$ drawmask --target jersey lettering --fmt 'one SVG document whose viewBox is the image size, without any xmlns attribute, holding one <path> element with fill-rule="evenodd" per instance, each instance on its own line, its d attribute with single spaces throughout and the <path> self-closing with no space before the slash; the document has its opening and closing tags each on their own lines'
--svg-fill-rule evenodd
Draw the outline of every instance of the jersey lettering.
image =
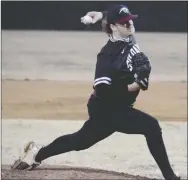
<svg viewBox="0 0 188 180">
<path fill-rule="evenodd" d="M 132 61 L 133 56 L 136 54 L 140 53 L 140 50 L 138 45 L 136 44 L 134 45 L 133 46 L 130 50 L 130 53 L 128 55 L 126 61 L 127 67 L 131 72 L 133 70 Z"/>
</svg>

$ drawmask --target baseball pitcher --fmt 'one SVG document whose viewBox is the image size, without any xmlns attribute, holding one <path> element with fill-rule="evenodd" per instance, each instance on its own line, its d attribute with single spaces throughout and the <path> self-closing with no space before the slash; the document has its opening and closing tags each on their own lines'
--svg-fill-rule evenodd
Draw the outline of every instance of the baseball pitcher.
<svg viewBox="0 0 188 180">
<path fill-rule="evenodd" d="M 83 126 L 79 131 L 59 137 L 49 144 L 40 148 L 33 142 L 29 142 L 25 148 L 24 153 L 12 166 L 13 169 L 32 169 L 41 164 L 41 162 L 50 157 L 72 151 L 79 151 L 87 149 L 102 140 L 106 138 L 115 132 L 119 132 L 129 134 L 139 134 L 145 136 L 149 150 L 156 162 L 166 180 L 179 180 L 180 178 L 176 176 L 169 162 L 162 135 L 162 131 L 158 122 L 155 118 L 139 110 L 134 108 L 134 104 L 141 90 L 146 91 L 149 86 L 151 67 L 150 61 L 146 55 L 141 50 L 134 37 L 135 30 L 133 21 L 137 16 L 130 13 L 128 7 L 121 5 L 111 6 L 107 11 L 101 12 L 94 11 L 88 12 L 85 16 L 81 18 L 81 22 L 85 24 L 93 24 L 99 21 L 101 21 L 103 31 L 110 37 L 106 44 L 97 55 L 97 60 L 96 65 L 95 76 L 93 84 L 93 92 L 90 97 L 87 105 L 88 109 L 89 119 L 85 122 Z"/>
</svg>

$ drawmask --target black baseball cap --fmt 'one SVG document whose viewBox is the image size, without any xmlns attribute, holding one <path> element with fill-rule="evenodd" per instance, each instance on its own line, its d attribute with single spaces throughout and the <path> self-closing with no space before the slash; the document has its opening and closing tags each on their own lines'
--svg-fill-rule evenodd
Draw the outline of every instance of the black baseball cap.
<svg viewBox="0 0 188 180">
<path fill-rule="evenodd" d="M 110 7 L 107 12 L 107 20 L 108 24 L 113 24 L 117 23 L 119 24 L 123 24 L 128 21 L 131 20 L 132 20 L 138 17 L 138 15 L 135 15 L 131 14 L 131 13 L 128 8 L 127 6 L 123 5 L 117 5 Z"/>
</svg>

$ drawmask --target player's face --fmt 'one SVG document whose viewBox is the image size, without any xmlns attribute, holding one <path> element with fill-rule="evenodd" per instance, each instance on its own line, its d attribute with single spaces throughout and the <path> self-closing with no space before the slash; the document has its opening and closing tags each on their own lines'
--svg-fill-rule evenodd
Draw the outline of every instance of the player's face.
<svg viewBox="0 0 188 180">
<path fill-rule="evenodd" d="M 116 27 L 118 31 L 120 36 L 122 37 L 126 37 L 135 33 L 135 31 L 134 24 L 132 20 L 130 20 L 124 24 L 116 24 Z"/>
</svg>

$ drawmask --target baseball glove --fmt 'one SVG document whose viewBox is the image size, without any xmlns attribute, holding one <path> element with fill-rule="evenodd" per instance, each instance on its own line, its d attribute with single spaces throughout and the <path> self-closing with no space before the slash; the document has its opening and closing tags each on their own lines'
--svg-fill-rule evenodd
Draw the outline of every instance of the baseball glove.
<svg viewBox="0 0 188 180">
<path fill-rule="evenodd" d="M 140 52 L 141 53 L 137 53 L 135 56 L 134 55 L 132 60 L 135 71 L 135 80 L 140 86 L 142 90 L 147 90 L 149 85 L 149 78 L 151 70 L 151 66 L 150 62 L 148 58 L 144 53 Z"/>
</svg>

